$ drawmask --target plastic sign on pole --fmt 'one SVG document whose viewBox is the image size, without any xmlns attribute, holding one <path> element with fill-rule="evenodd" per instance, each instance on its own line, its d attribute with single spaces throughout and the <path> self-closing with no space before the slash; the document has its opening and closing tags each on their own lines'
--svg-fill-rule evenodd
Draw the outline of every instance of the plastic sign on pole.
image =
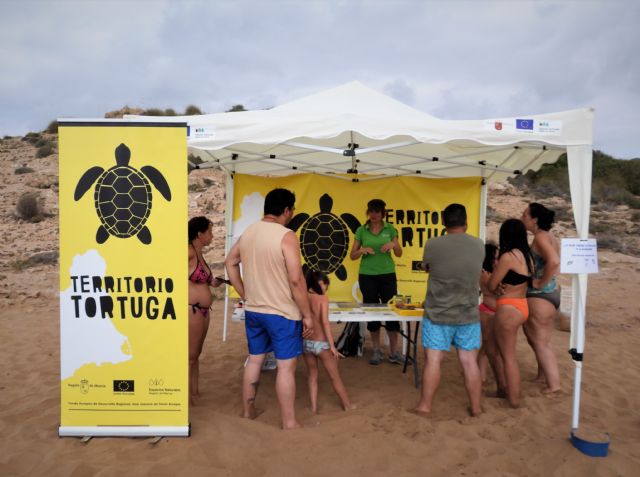
<svg viewBox="0 0 640 477">
<path fill-rule="evenodd" d="M 598 273 L 597 243 L 595 239 L 566 238 L 561 240 L 561 273 L 566 274 L 584 275 Z M 607 457 L 610 441 L 607 433 L 602 441 L 591 441 L 577 435 L 577 418 L 579 406 L 579 394 L 583 353 L 584 334 L 577 347 L 570 350 L 572 357 L 576 363 L 576 383 L 574 387 L 574 418 L 576 423 L 570 434 L 570 440 L 573 446 L 584 454 L 593 457 Z M 584 301 L 577 312 L 584 318 Z"/>
<path fill-rule="evenodd" d="M 566 238 L 561 240 L 561 273 L 566 274 L 591 274 L 598 273 L 597 243 L 595 239 L 588 239 Z"/>
</svg>

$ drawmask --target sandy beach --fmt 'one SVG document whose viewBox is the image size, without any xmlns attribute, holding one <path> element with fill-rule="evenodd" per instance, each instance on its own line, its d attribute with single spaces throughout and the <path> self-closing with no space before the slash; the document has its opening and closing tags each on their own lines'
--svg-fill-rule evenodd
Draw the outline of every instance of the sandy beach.
<svg viewBox="0 0 640 477">
<path fill-rule="evenodd" d="M 611 438 L 609 457 L 597 459 L 580 454 L 569 442 L 574 366 L 568 354 L 569 332 L 555 331 L 553 341 L 559 362 L 564 392 L 551 398 L 542 394 L 541 385 L 528 382 L 535 374 L 535 359 L 520 330 L 518 350 L 523 383 L 523 401 L 520 410 L 507 409 L 503 400 L 484 398 L 484 415 L 470 419 L 460 369 L 453 353 L 444 360 L 442 384 L 436 396 L 432 418 L 425 419 L 408 412 L 419 400 L 411 373 L 401 374 L 401 367 L 386 363 L 376 367 L 367 364 L 371 346 L 367 341 L 364 358 L 349 358 L 340 362 L 341 375 L 358 410 L 343 413 L 325 375 L 320 376 L 319 415 L 309 413 L 305 369 L 300 361 L 297 374 L 298 396 L 296 407 L 300 420 L 315 427 L 285 432 L 280 430 L 273 371 L 264 372 L 257 405 L 265 412 L 254 421 L 241 419 L 240 384 L 246 348 L 242 323 L 230 322 L 228 341 L 222 342 L 222 300 L 216 301 L 201 363 L 201 400 L 190 410 L 191 438 L 94 438 L 85 443 L 77 438 L 58 438 L 60 394 L 58 266 L 55 260 L 42 263 L 27 263 L 30 257 L 57 251 L 57 156 L 34 163 L 34 174 L 12 175 L 13 167 L 32 147 L 17 141 L 14 149 L 0 156 L 4 172 L 0 241 L 0 328 L 2 375 L 0 386 L 0 476 L 94 476 L 144 475 L 163 476 L 225 475 L 242 476 L 421 475 L 512 476 L 633 476 L 640 467 L 640 357 L 636 351 L 640 346 L 637 287 L 640 276 L 640 259 L 608 251 L 600 251 L 600 273 L 590 277 L 580 432 L 592 438 L 608 433 Z M 197 174 L 190 175 L 190 215 L 207 214 L 214 220 L 215 241 L 205 255 L 216 272 L 222 271 L 224 191 L 219 175 L 208 173 L 208 184 Z M 47 216 L 39 223 L 16 220 L 13 213 L 20 192 L 39 188 Z M 523 208 L 525 197 L 496 190 L 489 201 L 492 209 L 506 216 Z M 488 236 L 495 238 L 496 222 L 489 227 Z M 493 390 L 491 378 L 484 389 Z M 336 338 L 342 325 L 333 327 Z"/>
<path fill-rule="evenodd" d="M 478 418 L 466 417 L 467 400 L 455 354 L 447 356 L 432 418 L 424 419 L 407 412 L 419 398 L 410 374 L 387 362 L 375 368 L 364 359 L 352 358 L 341 361 L 340 371 L 358 409 L 348 413 L 342 412 L 325 376 L 320 375 L 320 412 L 316 417 L 308 411 L 304 364 L 299 362 L 297 411 L 303 423 L 319 423 L 318 427 L 286 432 L 278 430 L 279 418 L 274 388 L 275 372 L 264 372 L 257 405 L 265 411 L 255 422 L 239 418 L 241 368 L 246 352 L 242 324 L 230 321 L 228 341 L 222 342 L 222 301 L 217 301 L 201 364 L 201 401 L 190 410 L 191 438 L 164 438 L 157 442 L 147 438 L 94 438 L 85 443 L 76 438 L 58 438 L 59 410 L 59 321 L 56 295 L 57 271 L 54 266 L 35 267 L 20 275 L 26 282 L 38 277 L 42 293 L 7 306 L 5 296 L 0 327 L 2 373 L 0 422 L 1 432 L 0 475 L 157 475 L 295 475 L 324 476 L 334 474 L 361 475 L 482 475 L 511 476 L 634 475 L 640 464 L 640 415 L 640 359 L 635 351 L 640 343 L 635 293 L 640 271 L 640 260 L 608 252 L 602 253 L 601 273 L 591 279 L 588 309 L 589 321 L 585 359 L 581 429 L 592 437 L 608 432 L 611 437 L 610 455 L 603 459 L 587 458 L 572 447 L 569 440 L 573 367 L 567 353 L 569 334 L 558 331 L 553 335 L 565 391 L 560 396 L 546 397 L 538 384 L 525 382 L 535 374 L 535 357 L 520 334 L 520 365 L 524 381 L 522 408 L 515 410 L 507 409 L 502 400 L 484 398 L 484 414 Z M 339 332 L 340 325 L 334 325 L 334 335 Z"/>
</svg>

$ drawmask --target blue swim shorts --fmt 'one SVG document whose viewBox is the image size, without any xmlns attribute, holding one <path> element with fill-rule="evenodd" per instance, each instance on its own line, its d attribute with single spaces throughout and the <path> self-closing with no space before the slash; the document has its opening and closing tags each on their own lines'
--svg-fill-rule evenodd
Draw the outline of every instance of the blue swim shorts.
<svg viewBox="0 0 640 477">
<path fill-rule="evenodd" d="M 279 315 L 254 312 L 245 310 L 245 327 L 248 345 L 249 354 L 254 355 L 264 354 L 273 351 L 276 359 L 291 359 L 303 354 L 302 322 L 287 319 Z"/>
<path fill-rule="evenodd" d="M 429 318 L 423 318 L 422 323 L 422 344 L 425 349 L 429 349 L 445 351 L 449 351 L 452 343 L 458 349 L 470 351 L 471 350 L 479 349 L 481 345 L 481 328 L 479 322 L 459 325 L 448 325 L 433 323 Z"/>
</svg>

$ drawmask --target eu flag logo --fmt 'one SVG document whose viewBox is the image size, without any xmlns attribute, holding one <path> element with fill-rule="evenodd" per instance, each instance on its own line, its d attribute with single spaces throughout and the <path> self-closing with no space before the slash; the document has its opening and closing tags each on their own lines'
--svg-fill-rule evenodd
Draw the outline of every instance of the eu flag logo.
<svg viewBox="0 0 640 477">
<path fill-rule="evenodd" d="M 531 119 L 516 119 L 516 129 L 533 131 L 534 121 Z"/>
<path fill-rule="evenodd" d="M 134 380 L 113 380 L 113 392 L 134 393 Z"/>
</svg>

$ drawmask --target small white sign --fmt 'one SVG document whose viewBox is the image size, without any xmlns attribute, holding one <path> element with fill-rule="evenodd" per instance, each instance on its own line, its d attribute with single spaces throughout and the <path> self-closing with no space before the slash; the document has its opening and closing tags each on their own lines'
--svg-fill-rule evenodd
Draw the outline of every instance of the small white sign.
<svg viewBox="0 0 640 477">
<path fill-rule="evenodd" d="M 207 126 L 189 126 L 189 139 L 211 139 L 215 138 L 215 127 Z"/>
<path fill-rule="evenodd" d="M 557 136 L 561 135 L 562 131 L 563 124 L 562 120 L 550 120 L 540 119 L 536 120 L 534 130 L 536 133 L 546 135 Z"/>
<path fill-rule="evenodd" d="M 587 274 L 598 273 L 598 267 L 597 246 L 596 239 L 583 239 L 572 238 L 570 239 L 562 239 L 561 244 L 561 273 L 566 274 Z"/>
</svg>

